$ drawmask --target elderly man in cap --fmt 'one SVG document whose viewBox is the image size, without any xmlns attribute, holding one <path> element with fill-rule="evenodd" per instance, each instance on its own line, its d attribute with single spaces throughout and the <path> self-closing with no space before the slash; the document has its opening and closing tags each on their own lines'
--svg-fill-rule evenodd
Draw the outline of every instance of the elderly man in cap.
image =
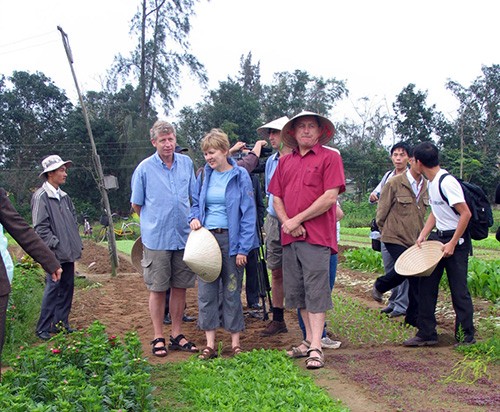
<svg viewBox="0 0 500 412">
<path fill-rule="evenodd" d="M 149 309 L 155 335 L 151 343 L 153 356 L 162 357 L 167 355 L 163 326 L 167 288 L 171 289 L 169 307 L 172 322 L 169 349 L 191 352 L 198 352 L 196 345 L 186 339 L 181 330 L 183 314 L 186 302 L 186 288 L 194 288 L 196 276 L 183 261 L 183 253 L 190 229 L 188 223 L 188 218 L 195 180 L 193 161 L 187 156 L 176 152 L 176 135 L 174 126 L 163 120 L 157 120 L 150 131 L 151 144 L 157 149 L 155 153 L 141 162 L 134 171 L 131 183 L 132 190 L 131 199 L 132 208 L 140 216 L 141 236 L 143 247 L 143 257 L 142 261 L 144 281 L 149 292 Z"/>
<path fill-rule="evenodd" d="M 57 155 L 52 155 L 45 158 L 42 162 L 43 171 L 39 175 L 45 180 L 41 187 L 34 193 L 31 203 L 33 225 L 36 232 L 54 253 L 62 268 L 62 272 L 59 282 L 55 281 L 49 272 L 46 276 L 46 284 L 42 302 L 40 317 L 36 329 L 37 336 L 44 341 L 50 339 L 50 334 L 62 330 L 68 332 L 74 331 L 69 324 L 69 315 L 71 310 L 74 286 L 75 261 L 81 257 L 82 243 L 79 233 L 75 209 L 70 197 L 59 187 L 66 182 L 68 168 L 72 165 L 72 161 L 64 161 Z"/>
<path fill-rule="evenodd" d="M 292 153 L 281 159 L 269 186 L 269 192 L 274 195 L 274 208 L 282 226 L 283 261 L 285 302 L 287 308 L 296 308 L 300 310 L 306 329 L 306 338 L 298 347 L 294 347 L 288 354 L 294 358 L 307 357 L 306 364 L 307 369 L 318 369 L 324 366 L 321 337 L 323 330 L 326 312 L 333 307 L 329 285 L 329 271 L 330 255 L 337 252 L 336 225 L 336 203 L 338 194 L 345 191 L 345 181 L 342 160 L 337 152 L 323 147 L 334 135 L 335 129 L 331 121 L 319 114 L 303 111 L 287 122 L 281 133 L 281 138 L 286 145 L 293 147 Z"/>
</svg>

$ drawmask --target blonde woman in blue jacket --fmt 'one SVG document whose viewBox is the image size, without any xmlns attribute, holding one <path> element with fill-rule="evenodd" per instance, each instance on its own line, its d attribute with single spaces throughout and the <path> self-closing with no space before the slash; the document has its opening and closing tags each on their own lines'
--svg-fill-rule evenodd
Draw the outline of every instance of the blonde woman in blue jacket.
<svg viewBox="0 0 500 412">
<path fill-rule="evenodd" d="M 208 283 L 199 278 L 198 287 L 198 297 L 199 311 L 198 326 L 205 331 L 207 343 L 199 358 L 205 360 L 216 358 L 215 341 L 216 329 L 221 326 L 231 334 L 232 354 L 236 355 L 242 352 L 240 345 L 240 334 L 244 329 L 244 319 L 241 295 L 243 274 L 249 252 L 259 245 L 256 229 L 256 208 L 250 176 L 246 170 L 236 165 L 235 161 L 229 157 L 229 141 L 227 136 L 221 129 L 213 129 L 202 139 L 201 148 L 207 163 L 198 177 L 190 215 L 190 226 L 192 230 L 198 230 L 203 226 L 212 232 L 221 248 L 222 256 L 222 267 L 219 280 Z M 219 306 L 219 294 L 222 298 Z"/>
</svg>

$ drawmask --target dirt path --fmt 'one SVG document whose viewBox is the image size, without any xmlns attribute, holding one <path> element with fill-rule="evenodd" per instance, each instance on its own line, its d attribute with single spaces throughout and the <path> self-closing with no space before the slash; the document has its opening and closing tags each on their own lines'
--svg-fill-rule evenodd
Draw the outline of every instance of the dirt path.
<svg viewBox="0 0 500 412">
<path fill-rule="evenodd" d="M 356 347 L 340 337 L 344 344 L 338 350 L 326 350 L 326 367 L 314 373 L 317 384 L 326 389 L 332 397 L 341 399 L 353 412 L 400 411 L 491 411 L 500 410 L 500 375 L 498 365 L 490 368 L 491 378 L 480 380 L 473 385 L 440 383 L 441 378 L 448 375 L 460 357 L 452 347 L 451 333 L 440 336 L 440 346 L 432 348 L 409 349 L 396 345 L 386 345 L 366 347 Z M 152 363 L 178 361 L 190 357 L 187 353 L 171 351 L 166 358 L 156 358 L 150 355 L 149 342 L 152 338 L 152 328 L 148 311 L 148 293 L 139 274 L 135 272 L 127 256 L 120 256 L 120 270 L 117 276 L 111 278 L 106 249 L 86 241 L 84 255 L 78 265 L 78 272 L 101 286 L 76 291 L 72 313 L 72 323 L 78 327 L 86 327 L 95 319 L 105 324 L 109 333 L 123 336 L 127 331 L 134 330 L 139 334 L 145 354 Z M 241 338 L 243 350 L 250 350 L 254 348 L 283 349 L 297 344 L 302 340 L 295 313 L 287 310 L 285 317 L 289 333 L 263 339 L 259 334 L 267 322 L 252 316 L 252 312 L 247 312 L 245 324 L 246 329 Z M 368 307 L 379 310 L 381 306 L 369 298 L 369 290 L 374 278 L 366 274 L 340 269 L 337 277 L 336 292 L 348 295 L 359 300 Z M 194 322 L 183 324 L 183 333 L 200 347 L 204 344 L 204 334 Z M 189 291 L 187 296 L 188 314 L 196 317 L 197 302 L 195 289 Z M 439 318 L 441 328 L 452 331 L 453 323 L 448 311 L 443 310 Z M 229 334 L 219 331 L 216 340 L 223 343 L 223 355 L 230 352 Z M 165 325 L 165 333 L 168 338 L 170 328 Z M 304 365 L 298 359 L 297 364 Z"/>
</svg>

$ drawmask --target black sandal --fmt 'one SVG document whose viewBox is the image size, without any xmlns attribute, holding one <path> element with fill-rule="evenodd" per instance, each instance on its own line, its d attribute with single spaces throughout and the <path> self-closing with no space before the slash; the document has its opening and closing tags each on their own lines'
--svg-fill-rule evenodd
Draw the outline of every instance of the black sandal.
<svg viewBox="0 0 500 412">
<path fill-rule="evenodd" d="M 157 338 L 150 342 L 152 346 L 152 354 L 155 356 L 159 357 L 163 357 L 167 356 L 167 349 L 165 345 L 165 339 L 163 338 Z M 159 343 L 163 343 L 163 346 L 154 346 Z M 165 352 L 163 353 L 156 353 L 158 352 Z"/>
<path fill-rule="evenodd" d="M 183 345 L 179 344 L 183 338 L 187 340 L 183 334 L 179 334 L 176 338 L 171 337 L 170 335 L 170 340 L 169 349 L 172 350 L 177 350 L 184 351 L 192 353 L 195 353 L 200 352 L 199 351 L 194 343 L 189 341 Z"/>
</svg>

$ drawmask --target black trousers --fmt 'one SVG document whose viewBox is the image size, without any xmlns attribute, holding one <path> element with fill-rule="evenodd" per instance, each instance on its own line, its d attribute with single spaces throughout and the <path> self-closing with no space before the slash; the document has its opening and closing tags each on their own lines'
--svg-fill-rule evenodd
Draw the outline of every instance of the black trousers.
<svg viewBox="0 0 500 412">
<path fill-rule="evenodd" d="M 257 248 L 250 251 L 247 258 L 247 263 L 245 267 L 245 288 L 247 303 L 248 306 L 254 305 L 259 303 L 259 292 L 258 269 L 258 253 L 259 249 Z"/>
<path fill-rule="evenodd" d="M 464 242 L 460 245 L 457 244 L 453 255 L 447 258 L 443 258 L 429 277 L 422 277 L 420 280 L 420 307 L 418 319 L 418 329 L 417 336 L 427 340 L 437 340 L 435 309 L 437 302 L 440 281 L 444 271 L 446 269 L 452 300 L 454 310 L 456 315 L 455 328 L 455 338 L 459 341 L 462 337 L 465 341 L 469 341 L 474 338 L 473 313 L 473 307 L 472 300 L 467 285 L 468 257 L 471 246 L 470 236 L 466 232 L 464 235 Z M 434 232 L 429 236 L 429 240 L 438 240 L 444 243 L 450 242 L 451 236 L 445 237 L 440 237 Z"/>
<path fill-rule="evenodd" d="M 399 275 L 394 268 L 383 276 L 376 279 L 375 286 L 378 291 L 384 293 L 398 286 L 406 280 L 409 280 L 408 300 L 409 299 L 408 307 L 406 312 L 405 323 L 415 327 L 417 327 L 419 304 L 419 277 L 411 277 Z M 384 243 L 385 247 L 395 262 L 403 252 L 407 250 L 407 247 L 398 244 Z"/>
<path fill-rule="evenodd" d="M 46 273 L 46 284 L 42 301 L 40 317 L 36 328 L 37 332 L 46 332 L 55 331 L 60 322 L 63 328 L 69 328 L 69 314 L 71 310 L 74 288 L 74 262 L 61 263 L 61 266 L 63 271 L 59 282 L 53 282 L 51 278 L 51 274 Z"/>
</svg>

